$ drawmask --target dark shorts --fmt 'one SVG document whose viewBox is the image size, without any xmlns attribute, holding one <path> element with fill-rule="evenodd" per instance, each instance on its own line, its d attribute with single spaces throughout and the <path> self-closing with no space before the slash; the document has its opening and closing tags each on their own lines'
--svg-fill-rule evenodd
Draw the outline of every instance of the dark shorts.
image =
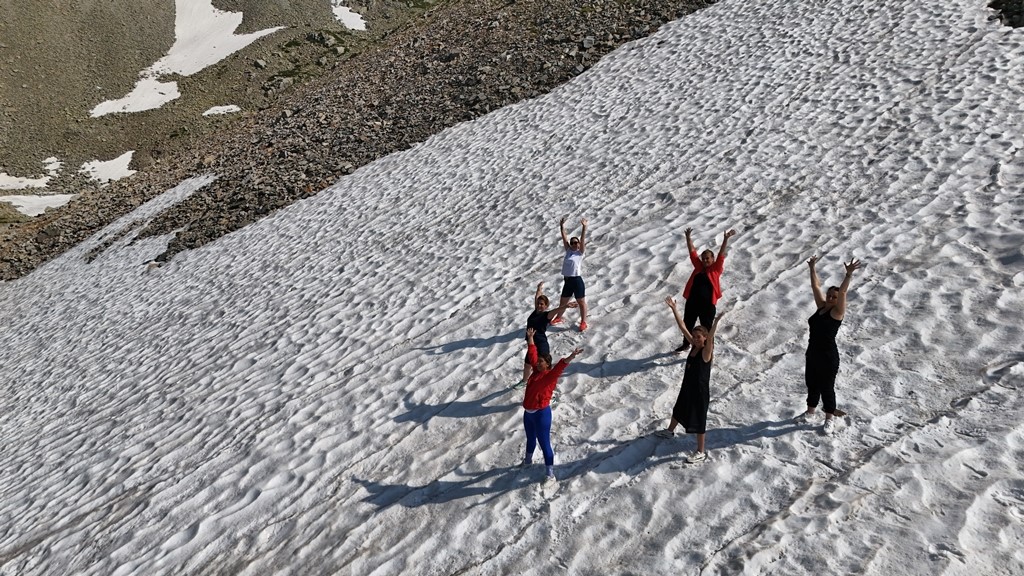
<svg viewBox="0 0 1024 576">
<path fill-rule="evenodd" d="M 572 297 L 578 300 L 585 297 L 585 285 L 581 276 L 574 276 L 572 277 L 564 277 L 564 282 L 561 297 L 564 298 Z"/>
</svg>

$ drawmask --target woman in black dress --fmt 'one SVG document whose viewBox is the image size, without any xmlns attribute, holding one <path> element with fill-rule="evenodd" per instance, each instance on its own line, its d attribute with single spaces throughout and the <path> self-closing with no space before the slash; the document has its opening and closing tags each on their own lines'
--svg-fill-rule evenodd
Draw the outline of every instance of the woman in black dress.
<svg viewBox="0 0 1024 576">
<path fill-rule="evenodd" d="M 691 345 L 678 398 L 674 406 L 669 427 L 656 433 L 662 437 L 673 437 L 678 424 L 682 424 L 686 433 L 696 434 L 697 450 L 685 460 L 689 463 L 698 463 L 706 460 L 705 443 L 706 426 L 710 397 L 709 383 L 714 349 L 714 337 L 722 314 L 718 314 L 714 319 L 709 330 L 703 326 L 696 326 L 691 332 L 687 327 L 678 309 L 676 302 L 672 297 L 667 297 L 666 303 L 672 311 L 678 326 L 687 342 Z"/>
<path fill-rule="evenodd" d="M 860 261 L 853 259 L 845 265 L 846 275 L 840 286 L 830 286 L 823 297 L 815 266 L 818 257 L 814 254 L 808 261 L 812 289 L 817 311 L 808 319 L 809 329 L 809 340 L 806 352 L 806 364 L 805 375 L 807 391 L 807 410 L 797 417 L 798 421 L 811 422 L 820 400 L 826 417 L 823 429 L 826 434 L 833 434 L 835 427 L 834 416 L 841 416 L 845 413 L 836 409 L 835 380 L 838 372 L 840 358 L 835 339 L 845 314 L 847 302 L 847 293 L 853 274 L 861 266 Z"/>
</svg>

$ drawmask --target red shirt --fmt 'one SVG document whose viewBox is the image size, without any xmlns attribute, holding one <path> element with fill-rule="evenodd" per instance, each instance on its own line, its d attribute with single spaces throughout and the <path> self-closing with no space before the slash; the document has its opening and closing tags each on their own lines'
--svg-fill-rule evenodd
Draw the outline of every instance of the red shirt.
<svg viewBox="0 0 1024 576">
<path fill-rule="evenodd" d="M 720 280 L 724 267 L 724 262 L 725 256 L 721 255 L 714 261 L 712 265 L 705 270 L 713 289 L 712 301 L 712 305 L 717 304 L 718 299 L 723 295 L 720 286 Z M 690 290 L 695 276 L 699 271 L 703 269 L 703 265 L 696 251 L 692 250 L 690 253 L 690 259 L 694 269 L 689 278 L 683 292 L 683 297 L 689 299 Z"/>
<path fill-rule="evenodd" d="M 529 410 L 537 410 L 542 409 L 550 405 L 551 398 L 557 384 L 557 380 L 569 363 L 566 358 L 562 358 L 556 365 L 549 370 L 542 372 L 535 370 L 532 374 L 527 383 L 524 395 L 523 408 Z M 536 366 L 538 356 L 536 346 L 532 344 L 528 345 L 527 362 L 533 366 Z"/>
</svg>

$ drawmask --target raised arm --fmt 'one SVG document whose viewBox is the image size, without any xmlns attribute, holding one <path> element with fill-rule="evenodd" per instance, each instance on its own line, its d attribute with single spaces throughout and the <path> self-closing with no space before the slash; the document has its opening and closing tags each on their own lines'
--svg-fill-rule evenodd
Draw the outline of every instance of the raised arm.
<svg viewBox="0 0 1024 576">
<path fill-rule="evenodd" d="M 723 240 L 718 254 L 716 258 L 716 262 L 720 261 L 726 256 L 727 252 L 727 248 L 729 239 L 736 234 L 735 229 L 731 229 L 724 232 Z"/>
<path fill-rule="evenodd" d="M 538 283 L 534 299 L 534 303 L 536 306 L 537 299 L 541 296 L 543 295 L 543 290 L 544 282 L 542 281 Z"/>
<path fill-rule="evenodd" d="M 563 243 L 564 249 L 568 250 L 570 248 L 569 239 L 565 229 L 565 224 L 567 217 L 563 216 L 560 220 L 560 232 Z"/>
<path fill-rule="evenodd" d="M 526 335 L 528 347 L 526 362 L 531 366 L 535 367 L 538 361 L 538 352 L 534 340 L 535 329 L 531 328 L 526 328 Z"/>
<path fill-rule="evenodd" d="M 710 362 L 713 357 L 715 338 L 719 322 L 724 315 L 724 313 L 720 313 L 715 318 L 709 331 L 706 342 L 701 352 L 705 362 Z"/>
<path fill-rule="evenodd" d="M 820 284 L 815 266 L 818 259 L 817 255 L 812 255 L 807 262 L 809 266 L 811 285 L 815 302 L 818 309 L 822 308 L 825 304 L 825 300 L 821 292 Z"/>
<path fill-rule="evenodd" d="M 854 272 L 861 267 L 860 261 L 852 258 L 850 262 L 844 264 L 846 272 L 844 279 L 839 288 L 839 292 L 836 305 L 833 308 L 830 313 L 833 318 L 837 320 L 842 320 L 844 316 L 847 303 L 847 294 Z"/>
<path fill-rule="evenodd" d="M 692 240 L 691 233 L 692 235 L 692 228 L 685 228 L 685 235 L 687 246 L 688 253 L 692 253 L 696 252 L 696 248 Z"/>
<path fill-rule="evenodd" d="M 581 221 L 582 230 L 579 239 L 579 248 L 580 252 L 585 252 L 585 240 L 588 224 L 588 220 L 584 217 Z"/>
<path fill-rule="evenodd" d="M 677 303 L 673 297 L 670 296 L 665 299 L 666 304 L 672 311 L 678 326 L 686 341 L 692 345 L 692 335 L 686 327 L 682 317 L 678 309 Z"/>
</svg>

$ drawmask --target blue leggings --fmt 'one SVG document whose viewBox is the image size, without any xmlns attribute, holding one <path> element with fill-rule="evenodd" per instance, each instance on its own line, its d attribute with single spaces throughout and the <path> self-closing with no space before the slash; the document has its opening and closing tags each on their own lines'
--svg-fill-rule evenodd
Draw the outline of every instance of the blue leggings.
<svg viewBox="0 0 1024 576">
<path fill-rule="evenodd" d="M 530 460 L 539 441 L 544 456 L 545 466 L 552 466 L 554 457 L 550 441 L 550 434 L 552 418 L 550 405 L 533 413 L 524 412 L 523 422 L 527 437 L 526 454 L 526 460 Z"/>
</svg>

